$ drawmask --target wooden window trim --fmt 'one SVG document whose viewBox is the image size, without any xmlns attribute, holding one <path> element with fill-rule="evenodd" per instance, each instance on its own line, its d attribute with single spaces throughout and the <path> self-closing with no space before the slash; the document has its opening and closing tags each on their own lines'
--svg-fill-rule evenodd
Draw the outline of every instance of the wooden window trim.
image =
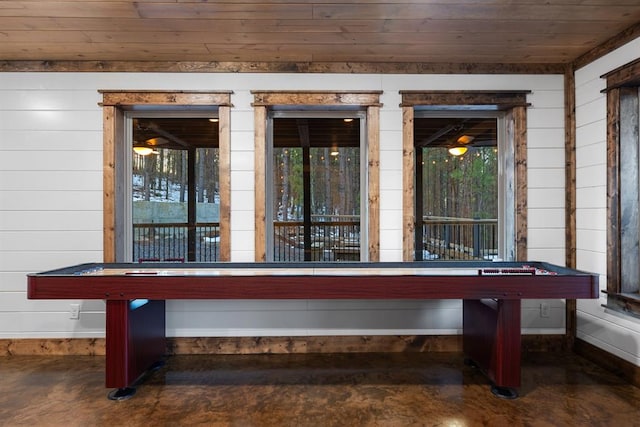
<svg viewBox="0 0 640 427">
<path fill-rule="evenodd" d="M 265 91 L 255 90 L 250 92 L 254 95 L 254 102 L 251 104 L 255 107 L 260 106 L 270 107 L 279 106 L 357 106 L 368 107 L 375 106 L 380 107 L 379 98 L 383 91 Z"/>
<path fill-rule="evenodd" d="M 607 82 L 605 91 L 610 91 L 617 88 L 628 86 L 640 86 L 640 58 L 615 69 L 601 76 L 601 78 L 605 78 Z"/>
<path fill-rule="evenodd" d="M 359 107 L 366 108 L 367 119 L 368 195 L 368 253 L 369 261 L 379 261 L 379 195 L 380 191 L 379 180 L 379 133 L 380 121 L 379 117 L 381 104 L 379 98 L 383 91 L 269 91 L 253 90 L 254 101 L 252 105 L 254 109 L 255 175 L 255 261 L 260 262 L 266 261 L 266 193 L 266 162 L 267 114 L 269 109 L 281 106 L 314 107 L 318 106 L 331 107 Z"/>
<path fill-rule="evenodd" d="M 124 108 L 132 108 L 138 106 L 175 106 L 175 108 L 189 106 L 224 106 L 231 107 L 230 96 L 233 92 L 231 91 L 218 91 L 214 92 L 202 91 L 160 91 L 142 90 L 134 91 L 112 90 L 99 90 L 103 97 L 100 106 L 114 106 Z"/>
<path fill-rule="evenodd" d="M 526 90 L 518 91 L 471 91 L 455 90 L 449 91 L 445 90 L 423 91 L 413 91 L 400 91 L 402 98 L 401 107 L 432 106 L 452 106 L 456 107 L 475 106 L 485 106 L 500 110 L 508 110 L 515 107 L 526 107 L 530 105 L 525 98 L 531 91 Z"/>
<path fill-rule="evenodd" d="M 415 248 L 415 199 L 414 177 L 415 171 L 414 133 L 413 128 L 415 107 L 424 106 L 439 106 L 457 108 L 464 111 L 465 107 L 484 105 L 489 109 L 507 111 L 507 138 L 512 141 L 514 149 L 515 185 L 515 244 L 516 260 L 527 260 L 527 121 L 526 108 L 530 105 L 526 100 L 526 95 L 531 91 L 440 91 L 400 91 L 402 98 L 401 104 L 403 123 L 403 261 L 413 261 Z"/>
<path fill-rule="evenodd" d="M 220 261 L 230 261 L 230 126 L 231 91 L 159 91 L 99 90 L 103 98 L 100 104 L 103 108 L 103 262 L 122 261 L 117 258 L 117 248 L 123 244 L 121 217 L 122 201 L 118 197 L 122 192 L 120 186 L 120 178 L 124 172 L 121 160 L 124 143 L 124 111 L 133 110 L 139 107 L 168 106 L 178 109 L 196 106 L 217 108 L 219 121 L 220 241 Z"/>
</svg>

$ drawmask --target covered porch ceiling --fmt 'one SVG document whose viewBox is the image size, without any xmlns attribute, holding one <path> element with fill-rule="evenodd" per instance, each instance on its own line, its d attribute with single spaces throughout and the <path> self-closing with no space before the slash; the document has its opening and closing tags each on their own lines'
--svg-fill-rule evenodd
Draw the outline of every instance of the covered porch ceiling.
<svg viewBox="0 0 640 427">
<path fill-rule="evenodd" d="M 146 145 L 152 148 L 185 149 L 218 147 L 218 122 L 203 118 L 154 118 L 138 118 L 133 121 L 134 145 Z M 307 142 L 311 147 L 320 148 L 345 147 L 358 147 L 360 143 L 360 125 L 358 119 L 349 122 L 339 118 L 276 118 L 273 124 L 273 142 L 275 147 L 301 147 Z M 414 123 L 414 138 L 418 147 L 452 146 L 463 136 L 471 139 L 468 146 L 495 146 L 497 142 L 497 127 L 495 118 L 444 117 L 446 118 L 415 118 Z"/>
</svg>

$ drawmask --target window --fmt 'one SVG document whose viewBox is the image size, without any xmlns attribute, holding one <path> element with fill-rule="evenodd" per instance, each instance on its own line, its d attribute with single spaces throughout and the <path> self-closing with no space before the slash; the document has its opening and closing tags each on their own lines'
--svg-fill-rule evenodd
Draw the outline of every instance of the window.
<svg viewBox="0 0 640 427">
<path fill-rule="evenodd" d="M 608 163 L 607 204 L 609 223 L 608 235 L 607 286 L 607 308 L 640 318 L 640 249 L 638 245 L 640 238 L 640 221 L 638 212 L 640 203 L 640 140 L 639 136 L 640 114 L 640 59 L 611 72 L 603 77 L 607 78 L 607 155 Z"/>
<path fill-rule="evenodd" d="M 104 262 L 119 262 L 135 260 L 176 260 L 183 261 L 212 260 L 230 261 L 230 211 L 229 144 L 230 92 L 211 92 L 101 91 L 103 96 L 104 156 Z M 134 154 L 133 147 L 146 148 L 147 155 Z M 151 214 L 146 209 L 155 209 L 164 212 Z"/>
<path fill-rule="evenodd" d="M 485 259 L 526 260 L 527 211 L 526 194 L 526 91 L 508 92 L 402 91 L 403 125 L 403 221 L 404 225 L 403 254 L 404 261 L 439 259 Z M 448 150 L 454 146 L 464 146 L 468 151 L 462 156 L 452 156 Z M 481 182 L 473 176 L 485 178 Z M 465 201 L 465 207 L 456 202 Z"/>
<path fill-rule="evenodd" d="M 255 167 L 256 208 L 255 261 L 280 260 L 379 260 L 379 98 L 380 92 L 302 92 L 292 91 L 275 92 L 253 91 L 255 120 Z M 344 195 L 348 193 L 348 197 L 338 198 L 334 188 L 326 189 L 326 176 L 338 173 L 328 182 L 343 186 Z M 334 145 L 340 155 L 330 156 Z M 349 124 L 343 119 L 353 119 Z M 345 137 L 345 130 L 351 137 Z"/>
</svg>

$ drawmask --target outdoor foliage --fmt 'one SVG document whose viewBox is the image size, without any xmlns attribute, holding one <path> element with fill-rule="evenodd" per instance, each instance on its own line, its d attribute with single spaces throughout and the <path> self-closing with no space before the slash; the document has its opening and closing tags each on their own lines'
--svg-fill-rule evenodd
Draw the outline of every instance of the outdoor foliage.
<svg viewBox="0 0 640 427">
<path fill-rule="evenodd" d="M 360 214 L 360 162 L 359 149 L 352 147 L 342 147 L 337 155 L 331 155 L 331 149 L 325 148 L 311 148 L 309 157 L 310 177 L 310 199 L 312 215 L 332 215 L 339 216 Z M 304 197 L 302 148 L 276 148 L 274 152 L 274 213 L 279 221 L 301 220 L 303 216 Z"/>
<path fill-rule="evenodd" d="M 423 191 L 425 216 L 477 219 L 488 219 L 497 218 L 498 208 L 498 154 L 496 147 L 472 147 L 464 156 L 456 157 L 449 154 L 446 147 L 423 148 Z"/>
<path fill-rule="evenodd" d="M 165 149 L 161 148 L 154 154 L 145 156 L 133 155 L 133 199 L 138 200 L 164 202 L 186 202 L 188 187 L 188 150 Z M 196 202 L 201 203 L 218 203 L 218 148 L 200 148 L 192 151 L 195 156 L 195 180 Z"/>
</svg>

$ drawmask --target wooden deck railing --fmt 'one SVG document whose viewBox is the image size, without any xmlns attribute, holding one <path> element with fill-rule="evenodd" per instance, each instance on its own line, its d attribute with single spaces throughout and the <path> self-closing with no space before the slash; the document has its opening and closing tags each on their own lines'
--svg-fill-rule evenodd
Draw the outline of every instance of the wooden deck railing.
<svg viewBox="0 0 640 427">
<path fill-rule="evenodd" d="M 309 224 L 311 241 L 305 245 L 304 221 L 280 221 L 274 222 L 274 261 L 305 261 L 305 250 L 310 254 L 308 258 L 312 261 L 360 261 L 360 226 L 359 217 L 355 216 L 342 217 L 334 216 L 315 216 Z"/>
<path fill-rule="evenodd" d="M 498 219 L 476 219 L 441 217 L 430 216 L 423 219 L 422 236 L 423 248 L 422 259 L 467 260 L 477 259 L 482 260 L 489 260 L 495 258 L 498 253 Z M 415 258 L 419 259 L 419 253 Z"/>
<path fill-rule="evenodd" d="M 357 216 L 342 217 L 330 216 L 316 216 L 310 224 L 311 241 L 306 245 L 304 239 L 304 223 L 300 221 L 274 221 L 274 261 L 305 261 L 305 250 L 308 254 L 307 259 L 314 261 L 357 261 L 361 260 L 360 247 L 360 222 Z M 138 261 L 181 261 L 214 262 L 219 260 L 219 223 L 200 223 L 191 227 L 183 223 L 148 223 L 133 225 L 133 260 Z M 498 224 L 496 219 L 476 219 L 433 217 L 424 217 L 422 229 L 422 254 L 417 247 L 415 260 L 429 260 L 436 259 L 451 260 L 482 259 L 487 260 L 496 257 L 498 252 L 497 229 Z"/>
<path fill-rule="evenodd" d="M 199 223 L 193 226 L 182 223 L 141 223 L 133 225 L 133 261 L 155 261 L 214 262 L 219 260 L 219 223 Z"/>
</svg>

